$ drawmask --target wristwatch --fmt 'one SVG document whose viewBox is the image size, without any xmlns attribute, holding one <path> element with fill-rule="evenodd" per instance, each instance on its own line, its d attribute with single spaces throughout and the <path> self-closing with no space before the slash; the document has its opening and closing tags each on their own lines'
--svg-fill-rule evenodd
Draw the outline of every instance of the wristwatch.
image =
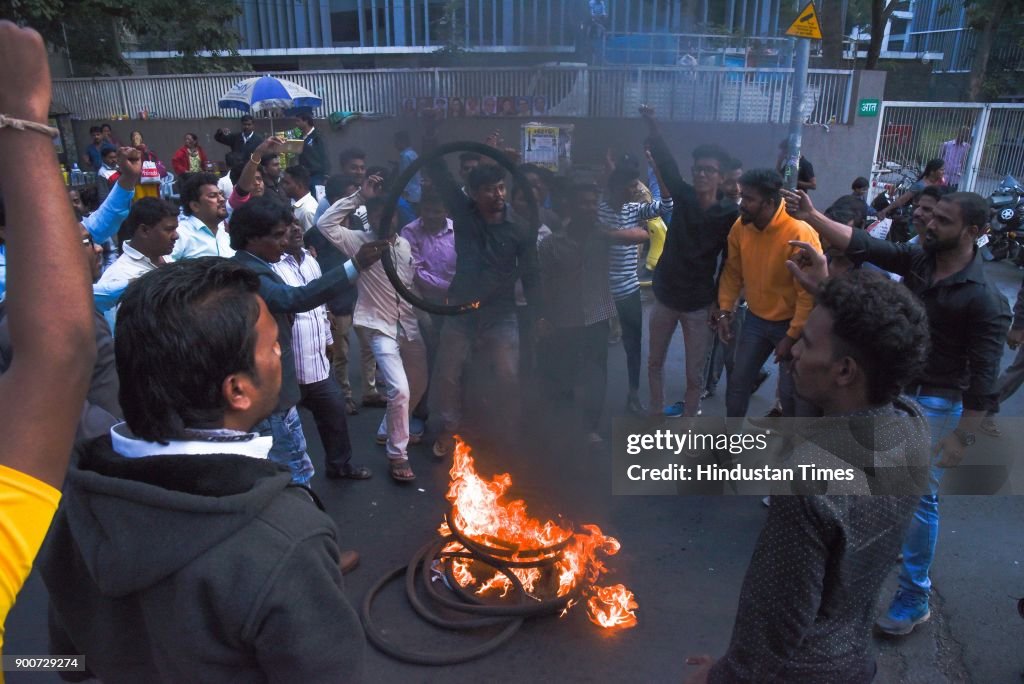
<svg viewBox="0 0 1024 684">
<path fill-rule="evenodd" d="M 952 432 L 958 439 L 964 447 L 969 447 L 975 445 L 976 437 L 973 433 L 957 428 Z"/>
</svg>

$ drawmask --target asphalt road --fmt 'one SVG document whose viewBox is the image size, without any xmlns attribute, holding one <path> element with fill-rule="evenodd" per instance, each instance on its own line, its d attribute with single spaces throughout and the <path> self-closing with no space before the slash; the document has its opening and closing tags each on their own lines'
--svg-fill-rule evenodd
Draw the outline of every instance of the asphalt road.
<svg viewBox="0 0 1024 684">
<path fill-rule="evenodd" d="M 621 554 L 609 560 L 609 581 L 626 583 L 637 595 L 639 624 L 631 630 L 607 633 L 591 624 L 579 609 L 560 619 L 554 617 L 529 620 L 511 642 L 483 660 L 444 668 L 405 665 L 367 648 L 367 671 L 371 682 L 507 681 L 636 682 L 678 682 L 686 674 L 685 655 L 699 653 L 722 654 L 728 645 L 742 579 L 766 511 L 755 497 L 612 496 L 610 447 L 586 444 L 573 407 L 552 406 L 541 397 L 530 397 L 518 444 L 474 438 L 480 472 L 511 472 L 516 496 L 526 499 L 535 515 L 563 514 L 577 523 L 593 522 L 622 542 Z M 904 639 L 877 641 L 880 683 L 956 682 L 999 683 L 1019 682 L 1024 671 L 1024 621 L 1016 614 L 1016 599 L 1024 595 L 1024 496 L 943 497 L 941 534 L 933 575 L 936 591 L 932 620 Z M 314 485 L 340 529 L 343 546 L 361 551 L 363 564 L 345 579 L 350 599 L 357 606 L 376 578 L 403 563 L 435 533 L 445 511 L 446 468 L 432 460 L 427 443 L 411 448 L 411 460 L 419 478 L 409 485 L 398 485 L 387 478 L 383 448 L 372 443 L 382 409 L 364 409 L 349 421 L 358 460 L 376 469 L 374 478 L 364 482 L 328 482 L 317 476 Z M 375 613 L 392 638 L 417 650 L 463 648 L 481 637 L 446 633 L 423 624 L 406 604 L 403 590 L 393 583 L 378 600 Z M 34 574 L 7 621 L 5 654 L 46 654 L 45 589 Z M 622 412 L 625 396 L 625 363 L 621 347 L 610 348 L 608 414 Z M 678 334 L 670 351 L 666 391 L 671 401 L 682 397 L 682 346 Z M 988 272 L 1012 302 L 1020 283 L 1020 272 L 1008 264 L 989 264 Z M 751 403 L 751 416 L 768 410 L 775 380 L 770 379 Z M 502 422 L 483 392 L 472 404 L 476 412 Z M 1015 395 L 1003 408 L 1002 416 L 1024 416 L 1024 398 Z M 10 674 L 9 683 L 58 681 L 55 675 Z M 309 415 L 304 417 L 315 464 L 322 464 L 322 456 Z M 724 380 L 718 396 L 705 403 L 705 414 L 723 414 Z M 1006 489 L 1024 493 L 1020 472 Z M 889 601 L 896 565 L 880 603 Z M 1007 350 L 1004 365 L 1013 358 Z"/>
</svg>

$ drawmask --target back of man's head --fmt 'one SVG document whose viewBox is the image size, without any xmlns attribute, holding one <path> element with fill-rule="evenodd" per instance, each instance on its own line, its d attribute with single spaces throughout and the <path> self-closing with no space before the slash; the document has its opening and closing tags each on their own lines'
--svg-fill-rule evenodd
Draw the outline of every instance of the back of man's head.
<svg viewBox="0 0 1024 684">
<path fill-rule="evenodd" d="M 232 261 L 213 256 L 172 263 L 150 272 L 130 284 L 120 302 L 116 326 L 115 345 L 117 372 L 121 379 L 119 398 L 128 426 L 137 437 L 154 442 L 183 438 L 185 428 L 211 428 L 221 426 L 227 406 L 223 388 L 224 380 L 232 374 L 247 373 L 258 383 L 255 355 L 256 325 L 260 312 L 257 296 L 259 281 L 254 272 Z"/>
<path fill-rule="evenodd" d="M 875 271 L 859 270 L 826 280 L 817 294 L 816 303 L 828 311 L 833 321 L 833 358 L 849 355 L 865 373 L 868 387 L 868 400 L 873 404 L 882 404 L 892 400 L 904 386 L 916 378 L 923 369 L 929 352 L 930 337 L 927 316 L 923 306 L 908 288 Z"/>
<path fill-rule="evenodd" d="M 271 234 L 275 226 L 281 223 L 288 227 L 294 220 L 294 216 L 290 207 L 274 196 L 266 194 L 260 197 L 255 197 L 244 204 L 232 214 L 230 225 L 230 245 L 234 250 L 238 251 L 247 249 L 249 241 Z"/>
</svg>

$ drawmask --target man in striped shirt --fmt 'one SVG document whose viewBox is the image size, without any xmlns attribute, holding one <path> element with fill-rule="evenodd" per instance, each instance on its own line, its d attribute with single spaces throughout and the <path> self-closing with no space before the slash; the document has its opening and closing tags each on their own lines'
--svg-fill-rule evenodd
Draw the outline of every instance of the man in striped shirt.
<svg viewBox="0 0 1024 684">
<path fill-rule="evenodd" d="M 622 330 L 622 339 L 627 359 L 629 387 L 626 406 L 631 413 L 644 416 L 646 412 L 638 397 L 641 356 L 643 315 L 637 271 L 639 263 L 639 245 L 647 240 L 646 220 L 671 213 L 674 201 L 669 197 L 649 202 L 636 202 L 631 200 L 640 182 L 638 169 L 621 163 L 609 176 L 607 194 L 599 206 L 598 221 L 612 230 L 625 231 L 609 248 L 609 282 Z M 666 188 L 659 175 L 659 187 Z"/>
<path fill-rule="evenodd" d="M 326 304 L 314 309 L 294 314 L 291 343 L 301 398 L 299 404 L 312 412 L 325 453 L 327 478 L 367 479 L 372 475 L 368 467 L 351 464 L 352 449 L 347 426 L 345 396 L 333 378 L 329 355 L 333 341 L 327 316 Z M 287 250 L 279 262 L 270 265 L 288 286 L 301 287 L 321 278 L 322 274 L 319 264 L 303 246 L 303 230 L 301 224 L 294 222 L 289 226 Z"/>
</svg>

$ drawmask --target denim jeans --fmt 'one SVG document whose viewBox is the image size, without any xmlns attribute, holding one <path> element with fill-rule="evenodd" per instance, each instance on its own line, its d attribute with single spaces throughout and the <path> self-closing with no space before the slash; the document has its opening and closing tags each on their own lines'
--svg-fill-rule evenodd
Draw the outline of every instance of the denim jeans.
<svg viewBox="0 0 1024 684">
<path fill-rule="evenodd" d="M 785 336 L 790 325 L 790 321 L 768 321 L 757 316 L 748 310 L 736 342 L 736 349 L 732 375 L 727 378 L 726 407 L 728 417 L 746 417 L 750 397 L 759 372 L 764 363 L 774 351 L 776 344 Z M 791 417 L 797 415 L 794 388 L 791 372 L 790 362 L 781 362 L 779 370 L 779 393 L 784 416 Z"/>
<path fill-rule="evenodd" d="M 513 310 L 506 313 L 482 310 L 448 318 L 442 327 L 434 375 L 435 388 L 443 435 L 451 436 L 459 430 L 462 414 L 463 371 L 475 344 L 491 356 L 493 380 L 492 386 L 494 395 L 502 399 L 508 410 L 514 411 L 518 404 L 518 360 L 519 344 L 517 316 Z M 511 415 L 505 423 L 515 427 L 518 421 Z"/>
<path fill-rule="evenodd" d="M 345 396 L 341 388 L 332 376 L 321 381 L 299 385 L 301 395 L 300 406 L 310 410 L 313 415 L 317 429 L 325 454 L 325 462 L 328 470 L 341 471 L 348 465 L 352 455 L 352 451 L 347 422 Z"/>
<path fill-rule="evenodd" d="M 270 460 L 288 467 L 292 474 L 292 480 L 295 484 L 306 485 L 314 476 L 314 468 L 308 455 L 306 442 L 297 408 L 292 407 L 285 412 L 275 412 L 253 429 L 263 436 L 273 436 L 273 442 L 269 455 Z"/>
<path fill-rule="evenodd" d="M 420 400 L 426 388 L 428 376 L 426 347 L 418 331 L 399 330 L 397 340 L 376 330 L 366 329 L 365 334 L 370 343 L 378 368 L 386 384 L 384 392 L 387 402 L 384 424 L 387 435 L 386 451 L 389 459 L 398 460 L 408 458 L 409 421 L 412 410 Z"/>
<path fill-rule="evenodd" d="M 933 462 L 929 474 L 929 493 L 921 497 L 904 539 L 903 548 L 903 562 L 899 578 L 899 585 L 901 590 L 922 600 L 927 600 L 931 589 L 929 572 L 934 556 L 939 529 L 938 491 L 940 481 L 945 469 L 937 467 Z M 933 444 L 937 443 L 954 429 L 962 413 L 962 403 L 951 399 L 922 395 L 916 397 L 929 422 Z M 941 454 L 933 459 L 941 458 Z"/>
<path fill-rule="evenodd" d="M 708 349 L 712 343 L 713 332 L 708 325 L 709 307 L 686 312 L 673 309 L 655 300 L 649 319 L 649 344 L 648 373 L 650 397 L 650 411 L 652 415 L 661 416 L 664 406 L 664 364 L 672 337 L 678 324 L 682 329 L 684 346 L 686 383 L 684 416 L 696 416 L 700 406 L 700 397 L 703 381 L 703 371 Z"/>
<path fill-rule="evenodd" d="M 641 360 L 643 316 L 641 296 L 639 290 L 621 299 L 614 300 L 617 311 L 622 333 L 622 342 L 627 360 L 628 387 L 631 393 L 638 391 Z"/>
</svg>

